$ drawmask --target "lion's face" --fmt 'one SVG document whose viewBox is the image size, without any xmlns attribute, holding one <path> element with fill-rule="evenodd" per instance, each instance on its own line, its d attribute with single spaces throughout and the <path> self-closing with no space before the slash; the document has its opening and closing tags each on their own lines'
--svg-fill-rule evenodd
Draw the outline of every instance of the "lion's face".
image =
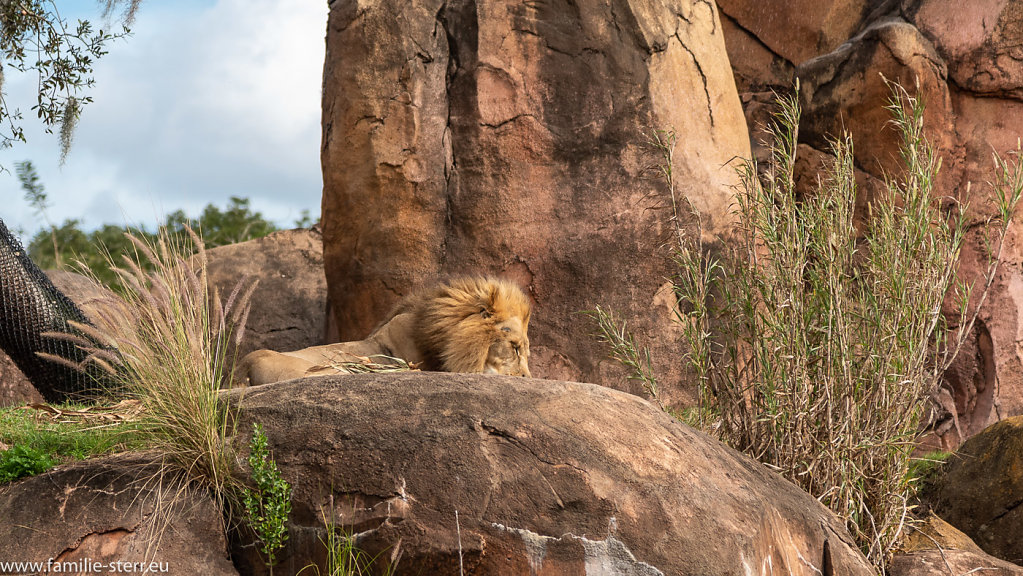
<svg viewBox="0 0 1023 576">
<path fill-rule="evenodd" d="M 483 373 L 531 377 L 528 365 L 529 349 L 529 342 L 524 325 L 521 319 L 517 317 L 513 317 L 496 325 L 500 337 L 489 348 L 488 355 L 484 367 Z"/>
</svg>

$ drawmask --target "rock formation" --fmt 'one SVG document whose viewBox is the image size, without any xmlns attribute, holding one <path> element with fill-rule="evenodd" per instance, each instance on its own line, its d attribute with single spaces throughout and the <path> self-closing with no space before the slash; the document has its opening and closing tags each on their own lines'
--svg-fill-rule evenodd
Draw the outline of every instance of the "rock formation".
<svg viewBox="0 0 1023 576">
<path fill-rule="evenodd" d="M 946 576 L 950 573 L 957 574 L 982 573 L 997 576 L 1023 576 L 1023 567 L 990 556 L 984 552 L 967 536 L 932 513 L 923 523 L 909 526 L 899 551 L 888 565 L 887 574 L 891 576 Z"/>
<path fill-rule="evenodd" d="M 546 378 L 597 381 L 638 392 L 592 336 L 596 326 L 580 312 L 600 305 L 620 312 L 641 346 L 651 346 L 657 370 L 667 382 L 679 382 L 680 351 L 673 338 L 670 252 L 672 239 L 667 189 L 656 177 L 657 154 L 646 145 L 655 129 L 678 131 L 673 168 L 681 191 L 705 214 L 707 235 L 728 229 L 734 158 L 749 155 L 748 137 L 728 63 L 716 6 L 711 2 L 684 0 L 670 5 L 652 1 L 548 3 L 510 3 L 491 0 L 391 0 L 369 4 L 345 0 L 332 3 L 328 27 L 323 99 L 324 255 L 337 340 L 361 340 L 401 296 L 444 275 L 494 273 L 515 280 L 528 290 L 537 305 L 530 325 L 533 373 Z M 682 391 L 673 385 L 668 400 L 684 400 Z"/>
<path fill-rule="evenodd" d="M 924 494 L 924 499 L 939 516 L 966 534 L 987 553 L 1017 564 L 1023 562 L 1023 541 L 1018 537 L 1023 531 L 1023 425 L 1023 417 L 1013 417 L 997 423 L 965 442 L 949 460 L 935 482 Z"/>
<path fill-rule="evenodd" d="M 0 524 L 0 562 L 41 562 L 45 568 L 50 560 L 61 565 L 55 570 L 26 569 L 17 573 L 74 573 L 87 574 L 116 572 L 105 565 L 117 562 L 131 567 L 120 572 L 154 573 L 238 576 L 231 562 L 219 512 L 208 499 L 187 491 L 178 491 L 176 485 L 162 485 L 154 480 L 158 467 L 149 464 L 145 456 L 115 456 L 63 466 L 43 475 L 0 486 L 0 505 L 5 521 Z M 105 567 L 95 568 L 101 562 Z"/>
<path fill-rule="evenodd" d="M 770 564 L 776 573 L 816 575 L 829 563 L 835 574 L 873 574 L 840 521 L 815 500 L 762 465 L 689 428 L 640 398 L 596 385 L 469 374 L 407 373 L 325 377 L 292 381 L 232 392 L 240 409 L 239 430 L 250 430 L 252 421 L 263 424 L 276 461 L 294 490 L 290 539 L 277 573 L 290 573 L 324 552 L 320 543 L 325 517 L 359 534 L 358 543 L 370 556 L 400 554 L 398 574 L 459 574 L 460 557 L 466 574 L 757 574 Z M 235 556 L 241 571 L 258 570 L 258 558 Z"/>
<path fill-rule="evenodd" d="M 264 237 L 208 250 L 208 278 L 226 302 L 239 280 L 258 281 L 250 301 L 251 306 L 242 340 L 236 352 L 238 359 L 253 350 L 264 348 L 281 351 L 290 351 L 321 344 L 325 333 L 326 293 L 322 251 L 322 239 L 318 230 L 297 229 L 276 232 Z"/>
</svg>

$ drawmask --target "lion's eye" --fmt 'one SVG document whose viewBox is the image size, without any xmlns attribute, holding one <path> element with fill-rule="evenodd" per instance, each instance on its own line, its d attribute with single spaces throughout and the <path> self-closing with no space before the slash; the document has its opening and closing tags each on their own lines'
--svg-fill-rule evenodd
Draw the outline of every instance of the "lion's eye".
<svg viewBox="0 0 1023 576">
<path fill-rule="evenodd" d="M 508 327 L 502 327 L 501 330 L 502 331 L 506 333 L 510 333 L 511 331 L 512 330 Z"/>
</svg>

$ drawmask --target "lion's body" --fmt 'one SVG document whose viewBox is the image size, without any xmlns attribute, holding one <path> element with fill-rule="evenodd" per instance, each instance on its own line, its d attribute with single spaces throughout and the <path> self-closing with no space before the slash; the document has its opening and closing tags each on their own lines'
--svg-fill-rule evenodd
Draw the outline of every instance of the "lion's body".
<svg viewBox="0 0 1023 576">
<path fill-rule="evenodd" d="M 379 363 L 386 363 L 386 358 L 397 358 L 425 370 L 488 373 L 530 376 L 528 365 L 529 345 L 527 333 L 531 307 L 528 297 L 513 283 L 492 278 L 475 277 L 457 279 L 404 299 L 366 340 L 311 347 L 291 352 L 255 351 L 243 357 L 236 371 L 238 385 L 256 385 L 303 377 L 350 372 L 341 364 L 361 361 L 368 357 Z"/>
</svg>

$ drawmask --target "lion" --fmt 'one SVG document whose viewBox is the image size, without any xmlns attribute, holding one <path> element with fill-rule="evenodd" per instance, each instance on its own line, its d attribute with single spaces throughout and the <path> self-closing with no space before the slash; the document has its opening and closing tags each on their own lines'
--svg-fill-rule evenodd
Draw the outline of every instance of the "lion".
<svg viewBox="0 0 1023 576">
<path fill-rule="evenodd" d="M 379 363 L 393 363 L 393 359 L 399 359 L 421 370 L 514 375 L 532 377 L 528 366 L 529 349 L 528 328 L 531 311 L 530 299 L 514 283 L 491 277 L 465 277 L 455 279 L 403 299 L 365 340 L 317 346 L 290 352 L 259 350 L 247 354 L 239 363 L 235 374 L 236 386 L 259 385 L 298 378 L 351 372 L 343 364 L 353 362 L 364 362 L 367 358 Z"/>
</svg>

